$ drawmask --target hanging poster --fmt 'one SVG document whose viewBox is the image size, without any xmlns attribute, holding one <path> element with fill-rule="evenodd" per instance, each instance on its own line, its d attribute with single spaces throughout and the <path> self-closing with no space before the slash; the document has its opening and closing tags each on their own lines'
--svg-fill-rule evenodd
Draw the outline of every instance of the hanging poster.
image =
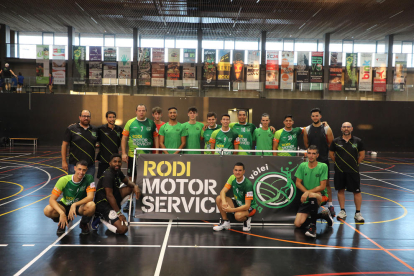
<svg viewBox="0 0 414 276">
<path fill-rule="evenodd" d="M 54 85 L 63 85 L 65 84 L 66 66 L 66 61 L 64 60 L 53 60 L 52 65 L 52 74 L 54 78 Z"/>
<path fill-rule="evenodd" d="M 372 53 L 361 53 L 361 64 L 359 78 L 359 91 L 371 91 L 372 89 Z"/>
<path fill-rule="evenodd" d="M 118 47 L 118 61 L 129 62 L 131 61 L 131 47 Z M 149 49 L 149 54 L 150 52 L 150 48 L 146 48 Z"/>
<path fill-rule="evenodd" d="M 233 74 L 233 78 L 232 78 L 234 82 L 243 82 L 244 80 L 244 67 L 245 51 L 243 50 L 234 50 L 233 53 L 233 69 L 234 67 Z"/>
<path fill-rule="evenodd" d="M 118 73 L 119 85 L 128 85 L 130 84 L 131 74 L 131 63 L 130 61 L 126 62 L 120 61 L 118 63 Z M 148 84 L 145 85 L 150 85 L 150 77 L 148 79 Z"/>
<path fill-rule="evenodd" d="M 102 47 L 100 46 L 90 46 L 89 49 L 89 61 L 102 61 Z"/>
<path fill-rule="evenodd" d="M 297 73 L 296 82 L 299 83 L 309 83 L 309 52 L 307 51 L 298 51 L 297 55 Z"/>
<path fill-rule="evenodd" d="M 116 60 L 117 55 L 116 54 L 116 47 L 104 47 L 104 61 L 111 61 L 115 62 Z"/>
<path fill-rule="evenodd" d="M 294 61 L 294 52 L 292 51 L 282 51 L 282 55 L 281 76 L 281 82 L 280 89 L 292 89 L 293 87 L 293 81 Z"/>
<path fill-rule="evenodd" d="M 184 54 L 183 61 L 185 63 L 195 63 L 196 51 L 196 49 L 184 49 L 183 52 L 184 50 Z"/>
<path fill-rule="evenodd" d="M 375 54 L 375 73 L 373 89 L 374 92 L 386 92 L 386 80 L 387 60 L 387 54 Z"/>
<path fill-rule="evenodd" d="M 230 50 L 219 50 L 219 54 L 218 71 L 218 82 L 223 85 L 227 86 L 229 85 L 230 77 L 230 67 L 231 69 L 230 62 Z"/>
<path fill-rule="evenodd" d="M 246 68 L 247 69 L 246 90 L 255 90 L 260 89 L 260 84 L 259 80 L 260 76 L 260 65 L 258 64 L 248 64 Z"/>
<path fill-rule="evenodd" d="M 393 85 L 393 90 L 396 91 L 404 91 L 406 86 L 407 68 L 407 54 L 396 54 L 395 57 L 395 67 Z"/>
<path fill-rule="evenodd" d="M 357 66 L 358 62 L 357 61 L 358 57 L 357 53 L 346 53 L 345 83 L 344 81 L 345 90 L 350 91 L 355 91 L 357 90 L 358 82 Z"/>
<path fill-rule="evenodd" d="M 65 60 L 65 46 L 55 45 L 53 47 L 53 54 L 52 59 L 55 60 Z"/>
<path fill-rule="evenodd" d="M 85 61 L 86 55 L 86 46 L 73 46 L 73 55 L 74 61 L 73 59 L 75 70 L 74 68 L 73 73 L 74 83 L 77 84 L 83 84 L 85 83 L 86 73 L 86 65 Z"/>
<path fill-rule="evenodd" d="M 116 78 L 117 76 L 117 63 L 115 62 L 104 62 L 103 69 L 103 78 Z"/>
<path fill-rule="evenodd" d="M 164 62 L 165 60 L 165 52 L 164 48 L 152 48 L 152 62 Z"/>
<path fill-rule="evenodd" d="M 36 45 L 36 84 L 48 84 L 49 82 L 49 46 L 47 45 Z"/>
<path fill-rule="evenodd" d="M 205 86 L 215 86 L 216 76 L 216 50 L 205 49 L 204 52 L 204 71 L 203 78 Z"/>
<path fill-rule="evenodd" d="M 179 63 L 180 61 L 180 49 L 178 48 L 169 48 L 168 51 L 168 62 L 175 62 Z"/>
<path fill-rule="evenodd" d="M 164 62 L 154 62 L 152 63 L 151 86 L 158 87 L 164 87 L 164 83 L 165 67 Z"/>
<path fill-rule="evenodd" d="M 266 75 L 266 84 L 265 88 L 268 89 L 278 89 L 279 87 L 278 78 L 279 80 L 279 51 L 267 51 Z"/>
<path fill-rule="evenodd" d="M 89 84 L 102 84 L 102 62 L 98 61 L 94 62 L 89 62 Z"/>
<path fill-rule="evenodd" d="M 194 63 L 184 63 L 183 66 L 183 86 L 195 86 L 195 70 Z"/>
<path fill-rule="evenodd" d="M 331 56 L 330 58 L 331 62 L 329 70 L 329 90 L 332 91 L 342 91 L 342 53 L 340 52 L 331 52 Z"/>
<path fill-rule="evenodd" d="M 141 48 L 140 46 L 139 50 L 138 55 L 138 66 L 139 70 L 138 77 L 138 85 L 150 86 L 151 84 L 151 68 L 150 57 L 151 49 L 149 48 Z"/>
<path fill-rule="evenodd" d="M 256 50 L 248 50 L 248 64 L 260 64 L 260 51 Z"/>
<path fill-rule="evenodd" d="M 180 49 L 178 48 L 169 48 L 168 51 L 168 55 L 167 76 L 167 86 L 172 87 L 180 86 L 182 85 L 182 81 L 180 81 Z"/>
<path fill-rule="evenodd" d="M 323 56 L 324 52 L 312 52 L 311 63 L 310 77 L 311 85 L 310 90 L 323 90 Z"/>
</svg>

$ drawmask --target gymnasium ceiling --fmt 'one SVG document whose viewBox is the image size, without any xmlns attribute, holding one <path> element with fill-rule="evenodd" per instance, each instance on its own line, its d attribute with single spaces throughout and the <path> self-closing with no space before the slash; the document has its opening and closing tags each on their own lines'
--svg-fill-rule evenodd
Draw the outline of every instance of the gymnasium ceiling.
<svg viewBox="0 0 414 276">
<path fill-rule="evenodd" d="M 0 23 L 8 25 L 16 31 L 57 32 L 67 32 L 66 26 L 74 26 L 76 32 L 85 33 L 131 34 L 134 27 L 139 28 L 140 35 L 149 36 L 157 36 L 172 35 L 180 37 L 196 37 L 197 29 L 202 28 L 203 37 L 210 39 L 227 37 L 246 38 L 258 38 L 261 31 L 267 31 L 267 38 L 290 38 L 307 39 L 322 38 L 324 33 L 332 33 L 331 39 L 382 40 L 387 34 L 395 34 L 399 40 L 414 40 L 414 0 L 173 0 L 169 1 L 157 0 L 54 0 L 16 0 L 0 1 Z"/>
</svg>

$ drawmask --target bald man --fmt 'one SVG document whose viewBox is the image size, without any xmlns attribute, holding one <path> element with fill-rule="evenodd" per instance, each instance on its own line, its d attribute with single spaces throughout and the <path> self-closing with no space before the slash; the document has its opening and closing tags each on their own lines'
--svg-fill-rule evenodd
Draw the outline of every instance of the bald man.
<svg viewBox="0 0 414 276">
<path fill-rule="evenodd" d="M 334 139 L 330 146 L 329 153 L 330 157 L 335 163 L 335 169 L 334 184 L 335 188 L 338 192 L 338 199 L 341 210 L 338 215 L 338 219 L 345 219 L 347 215 L 345 209 L 345 189 L 354 194 L 354 201 L 356 208 L 354 219 L 358 222 L 364 222 L 364 219 L 361 214 L 360 209 L 361 211 L 362 198 L 360 186 L 360 180 L 359 165 L 363 160 L 365 156 L 365 147 L 360 138 L 352 135 L 353 128 L 351 122 L 343 122 L 341 129 L 342 135 Z"/>
<path fill-rule="evenodd" d="M 85 160 L 88 164 L 88 169 L 86 173 L 95 176 L 95 147 L 97 140 L 97 129 L 90 124 L 91 116 L 91 112 L 88 110 L 82 110 L 79 115 L 79 122 L 71 125 L 66 129 L 63 140 L 61 149 L 62 163 L 62 168 L 70 174 L 74 174 L 76 170 L 74 170 L 76 163 L 80 160 Z M 66 161 L 68 145 L 69 147 L 69 162 Z"/>
</svg>

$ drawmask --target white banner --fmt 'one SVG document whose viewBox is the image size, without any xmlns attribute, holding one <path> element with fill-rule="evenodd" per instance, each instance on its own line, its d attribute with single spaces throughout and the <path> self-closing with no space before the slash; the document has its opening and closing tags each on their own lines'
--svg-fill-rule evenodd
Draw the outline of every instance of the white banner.
<svg viewBox="0 0 414 276">
<path fill-rule="evenodd" d="M 361 63 L 359 79 L 360 79 L 359 90 L 360 91 L 371 91 L 372 89 L 372 53 L 361 53 Z"/>
<path fill-rule="evenodd" d="M 52 56 L 53 60 L 65 60 L 65 46 L 54 45 L 53 48 L 53 52 Z"/>
<path fill-rule="evenodd" d="M 260 74 L 260 68 L 259 64 L 248 64 L 247 67 L 247 73 L 246 90 L 255 90 L 260 89 L 260 84 L 259 80 Z"/>
<path fill-rule="evenodd" d="M 183 86 L 195 86 L 195 70 L 194 63 L 187 63 L 183 64 Z"/>
<path fill-rule="evenodd" d="M 256 50 L 248 50 L 248 64 L 260 64 L 260 51 Z"/>
<path fill-rule="evenodd" d="M 66 62 L 63 60 L 54 60 L 52 63 L 52 74 L 54 78 L 54 85 L 65 85 L 65 80 L 66 66 Z"/>
<path fill-rule="evenodd" d="M 49 74 L 50 70 L 49 61 L 49 46 L 47 45 L 36 45 L 36 84 L 48 84 L 49 82 Z"/>
<path fill-rule="evenodd" d="M 294 52 L 292 51 L 282 51 L 282 57 L 281 74 L 280 89 L 292 89 L 293 87 L 293 82 L 294 62 Z"/>
</svg>

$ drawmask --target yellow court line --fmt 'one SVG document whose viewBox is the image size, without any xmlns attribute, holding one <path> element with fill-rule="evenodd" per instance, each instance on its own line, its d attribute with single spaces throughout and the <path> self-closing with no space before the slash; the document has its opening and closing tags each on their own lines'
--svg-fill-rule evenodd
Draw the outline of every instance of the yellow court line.
<svg viewBox="0 0 414 276">
<path fill-rule="evenodd" d="M 22 185 L 16 183 L 5 181 L 0 181 L 0 182 L 12 184 L 20 186 L 20 191 L 10 196 L 3 198 L 0 199 L 0 201 L 14 196 L 22 192 L 24 188 Z"/>
<path fill-rule="evenodd" d="M 51 196 L 49 195 L 39 200 L 24 206 L 8 212 L 1 214 L 0 213 L 0 217 L 2 216 L 16 211 L 29 206 L 41 201 Z"/>
<path fill-rule="evenodd" d="M 36 165 L 46 166 L 54 168 L 59 170 L 67 174 L 69 174 L 66 171 L 60 168 L 53 166 L 41 163 L 32 162 L 24 161 L 10 160 L 6 160 L 9 162 L 17 162 L 28 163 L 33 165 L 37 164 Z"/>
</svg>

